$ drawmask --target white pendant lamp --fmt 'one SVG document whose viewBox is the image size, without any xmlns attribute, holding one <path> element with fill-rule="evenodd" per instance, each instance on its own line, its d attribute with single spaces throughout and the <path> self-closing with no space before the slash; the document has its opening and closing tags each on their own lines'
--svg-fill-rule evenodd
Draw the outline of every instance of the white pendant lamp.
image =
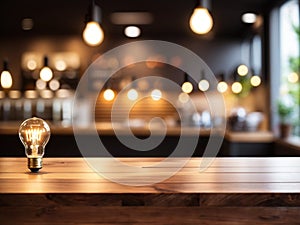
<svg viewBox="0 0 300 225">
<path fill-rule="evenodd" d="M 48 58 L 46 55 L 44 58 L 44 65 L 40 72 L 40 79 L 46 82 L 50 81 L 53 77 L 53 73 L 49 66 L 48 65 Z"/>
<path fill-rule="evenodd" d="M 3 64 L 3 72 L 2 70 L 0 81 L 1 79 L 1 84 L 2 88 L 7 89 L 11 88 L 13 83 L 12 76 L 8 69 L 8 65 L 7 61 L 4 61 Z"/>
<path fill-rule="evenodd" d="M 102 28 L 100 24 L 101 20 L 101 10 L 99 6 L 95 4 L 94 0 L 92 0 L 89 12 L 89 14 L 87 17 L 87 21 L 86 26 L 83 32 L 83 38 L 86 44 L 87 44 L 90 46 L 97 46 L 101 44 L 103 42 L 104 38 L 104 33 Z"/>
<path fill-rule="evenodd" d="M 212 29 L 213 25 L 213 20 L 212 16 L 209 11 L 210 5 L 210 0 L 200 0 L 199 3 L 199 5 L 195 8 L 191 17 L 190 18 L 189 24 L 192 31 L 197 34 L 205 34 L 209 32 Z"/>
<path fill-rule="evenodd" d="M 182 91 L 187 94 L 191 93 L 193 91 L 193 87 L 192 83 L 188 81 L 188 76 L 186 72 L 184 75 L 184 82 L 181 87 L 182 87 Z"/>
</svg>

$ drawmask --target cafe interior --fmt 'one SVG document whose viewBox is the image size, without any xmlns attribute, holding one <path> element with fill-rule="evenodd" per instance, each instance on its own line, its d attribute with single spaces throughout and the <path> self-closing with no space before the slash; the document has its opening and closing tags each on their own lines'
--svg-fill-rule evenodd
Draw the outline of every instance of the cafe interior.
<svg viewBox="0 0 300 225">
<path fill-rule="evenodd" d="M 0 219 L 10 224 L 88 224 L 228 224 L 297 224 L 300 186 L 298 162 L 300 154 L 300 51 L 299 0 L 187 0 L 183 1 L 159 0 L 49 0 L 45 1 L 29 0 L 5 0 L 0 2 L 0 180 Z M 137 174 L 105 160 L 117 159 L 124 163 L 145 166 L 152 162 L 183 159 L 191 160 L 178 176 L 155 180 L 159 166 L 142 180 Z M 98 184 L 93 174 L 100 171 L 88 159 L 100 159 L 105 171 L 103 183 Z M 189 174 L 192 168 L 205 164 L 211 170 L 199 175 Z M 9 212 L 20 202 L 17 212 L 21 217 L 13 218 Z M 234 171 L 234 177 L 224 178 Z M 256 171 L 249 171 L 257 165 Z M 61 211 L 67 212 L 65 218 Z"/>
</svg>

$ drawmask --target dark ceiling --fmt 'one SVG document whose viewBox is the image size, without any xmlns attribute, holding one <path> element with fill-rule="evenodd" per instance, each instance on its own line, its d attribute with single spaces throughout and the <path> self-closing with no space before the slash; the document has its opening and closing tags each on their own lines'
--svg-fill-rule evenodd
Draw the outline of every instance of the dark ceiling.
<svg viewBox="0 0 300 225">
<path fill-rule="evenodd" d="M 90 1 L 88 0 L 50 0 L 46 1 L 36 0 L 1 0 L 0 3 L 0 24 L 1 36 L 26 35 L 56 35 L 60 34 L 65 35 L 80 35 L 84 27 L 84 22 Z M 146 25 L 141 25 L 143 32 L 143 37 L 165 36 L 176 35 L 193 35 L 189 28 L 188 24 L 189 18 L 197 2 L 196 0 L 149 0 L 145 1 L 139 0 L 96 0 L 97 4 L 102 8 L 102 13 L 103 27 L 105 31 L 106 35 L 122 35 L 123 26 L 112 24 L 110 18 L 112 12 L 131 12 L 136 11 L 145 12 L 150 12 L 153 16 L 153 23 Z M 211 10 L 214 20 L 214 27 L 212 31 L 213 35 L 219 37 L 241 37 L 250 26 L 242 23 L 240 19 L 241 14 L 249 11 L 264 14 L 274 4 L 275 0 L 212 0 L 212 5 Z M 21 24 L 22 18 L 33 18 L 34 24 L 33 30 L 28 31 L 22 31 Z"/>
</svg>

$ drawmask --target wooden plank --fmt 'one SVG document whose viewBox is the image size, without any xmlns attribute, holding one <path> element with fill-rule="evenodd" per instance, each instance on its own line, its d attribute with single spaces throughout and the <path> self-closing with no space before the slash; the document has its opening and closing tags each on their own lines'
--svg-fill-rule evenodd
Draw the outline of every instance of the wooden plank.
<svg viewBox="0 0 300 225">
<path fill-rule="evenodd" d="M 167 183 L 174 183 L 183 182 L 188 183 L 223 182 L 223 183 L 228 182 L 236 183 L 245 182 L 256 182 L 263 183 L 267 180 L 274 183 L 279 182 L 300 182 L 300 172 L 275 172 L 277 173 L 261 172 L 257 173 L 251 172 L 224 172 L 220 173 L 216 172 L 200 172 L 196 170 L 186 171 L 182 170 L 175 174 L 177 175 L 171 177 L 164 182 Z M 145 178 L 148 173 L 139 173 L 137 174 L 133 173 L 119 172 L 114 169 L 114 172 L 92 173 L 94 172 L 88 173 L 44 173 L 35 174 L 27 173 L 6 173 L 0 174 L 2 180 L 12 181 L 16 182 L 30 179 L 30 181 L 40 182 L 40 181 L 65 180 L 69 182 L 109 182 L 105 177 L 112 176 L 119 179 L 123 178 L 128 180 L 128 181 L 132 180 Z M 153 170 L 156 174 L 152 177 L 148 177 L 147 180 L 153 180 L 158 177 L 169 174 L 167 168 L 160 168 L 157 170 Z"/>
<path fill-rule="evenodd" d="M 15 183 L 24 182 L 60 182 L 58 181 L 77 183 L 84 182 L 88 183 L 99 182 L 111 182 L 105 178 L 111 176 L 119 180 L 125 180 L 123 181 L 132 183 L 136 180 L 145 178 L 147 175 L 147 181 L 156 180 L 157 178 L 167 176 L 170 172 L 166 169 L 166 171 L 148 170 L 143 173 L 128 173 L 124 172 L 122 173 L 117 171 L 97 174 L 98 173 L 42 173 L 38 174 L 22 173 L 13 173 L 1 175 L 1 180 L 4 182 L 17 182 Z M 193 172 L 184 172 L 180 171 L 175 175 L 164 181 L 164 183 L 238 183 L 252 182 L 261 183 L 271 182 L 274 183 L 280 182 L 289 183 L 300 183 L 300 173 L 262 173 L 243 173 L 241 172 L 237 173 L 233 172 L 229 173 L 219 173 Z M 152 172 L 155 174 L 150 174 Z"/>
<path fill-rule="evenodd" d="M 38 173 L 34 174 L 27 171 L 25 158 L 0 158 L 0 193 L 48 193 L 46 192 L 63 193 L 109 193 L 110 189 L 114 193 L 155 193 L 159 192 L 206 193 L 225 193 L 225 191 L 229 193 L 256 193 L 260 192 L 265 193 L 294 193 L 299 192 L 300 180 L 300 158 L 216 158 L 208 169 L 204 171 L 199 171 L 200 158 L 194 158 L 188 161 L 185 167 L 168 179 L 156 184 L 157 180 L 166 179 L 170 169 L 175 169 L 176 172 L 177 161 L 182 159 L 175 159 L 165 163 L 164 165 L 158 168 L 154 167 L 147 167 L 161 161 L 163 158 L 121 158 L 119 160 L 128 165 L 140 167 L 146 165 L 139 173 L 124 170 L 119 164 L 115 165 L 110 160 L 105 158 L 100 160 L 101 166 L 104 172 L 101 177 L 93 171 L 82 158 L 48 158 L 44 159 L 44 168 Z M 133 186 L 126 186 L 114 183 L 104 178 L 107 176 L 112 176 L 122 182 Z M 145 184 L 153 181 L 153 185 L 141 187 L 134 186 L 137 181 L 141 184 Z"/>
<path fill-rule="evenodd" d="M 198 224 L 214 225 L 255 224 L 261 225 L 270 224 L 295 225 L 300 223 L 300 170 L 300 158 L 216 158 L 208 169 L 203 172 L 199 172 L 200 158 L 194 158 L 188 161 L 185 167 L 167 180 L 147 186 L 133 186 L 123 185 L 109 181 L 98 175 L 80 158 L 50 158 L 44 159 L 44 167 L 40 173 L 34 174 L 27 172 L 26 159 L 22 158 L 0 158 L 0 223 L 5 225 L 16 224 L 37 224 L 41 225 L 64 224 L 68 225 L 91 224 Z M 150 181 L 164 174 L 169 170 L 176 168 L 177 162 L 173 160 L 158 168 L 152 167 L 144 169 L 148 175 L 141 174 L 125 171 L 118 165 L 111 164 L 110 160 L 102 159 L 101 163 L 107 174 L 112 174 L 131 182 L 136 178 L 140 177 Z M 148 166 L 163 160 L 160 158 L 125 158 L 119 160 L 131 166 Z"/>
<path fill-rule="evenodd" d="M 27 182 L 22 183 L 10 182 L 1 183 L 0 193 L 4 194 L 15 193 L 122 193 L 120 194 L 129 193 L 133 194 L 136 193 L 299 193 L 300 187 L 300 183 L 226 183 L 186 183 L 188 184 L 180 183 L 161 183 L 148 186 L 131 186 L 118 184 L 110 182 L 110 183 L 100 183 L 92 182 L 94 183 L 76 182 L 77 183 L 69 182 L 55 182 L 55 181 L 39 183 Z"/>
<path fill-rule="evenodd" d="M 53 204 L 46 207 L 38 207 L 34 209 L 31 207 L 1 207 L 1 222 L 5 224 L 68 224 L 193 224 L 222 225 L 243 224 L 247 225 L 260 224 L 266 225 L 279 224 L 286 225 L 299 224 L 300 216 L 298 208 L 278 207 L 274 208 L 270 207 L 185 207 L 120 207 L 68 206 L 58 206 Z"/>
<path fill-rule="evenodd" d="M 1 206 L 15 206 L 17 203 L 17 207 L 31 206 L 32 207 L 46 207 L 54 204 L 66 206 L 96 206 L 100 207 L 115 206 L 137 206 L 154 207 L 152 206 L 161 207 L 193 207 L 197 206 L 206 207 L 263 207 L 300 207 L 300 198 L 299 194 L 200 194 L 192 193 L 188 194 L 178 193 L 162 193 L 140 194 L 69 194 L 55 194 L 52 193 L 48 194 L 4 194 L 0 195 Z"/>
<path fill-rule="evenodd" d="M 194 158 L 188 159 L 185 167 L 192 167 L 199 168 L 200 164 L 203 160 L 207 160 L 211 161 L 209 168 L 235 167 L 242 168 L 260 168 L 269 167 L 273 168 L 288 167 L 295 167 L 299 168 L 300 164 L 300 157 L 288 157 L 258 158 L 244 158 L 224 158 L 206 159 Z M 44 158 L 44 166 L 54 170 L 65 169 L 65 170 L 72 169 L 76 169 L 76 171 L 85 170 L 85 169 L 89 170 L 89 166 L 83 158 Z M 164 167 L 172 167 L 178 165 L 178 162 L 187 160 L 182 158 L 178 158 L 168 159 L 168 161 L 161 161 L 165 158 L 117 158 L 118 161 L 129 165 L 136 166 L 161 166 L 156 163 L 164 162 Z M 9 169 L 9 171 L 19 170 L 19 167 L 26 168 L 27 159 L 25 158 L 0 158 L 0 163 L 1 173 L 3 170 L 1 169 Z M 102 158 L 100 159 L 94 159 L 100 164 L 104 166 L 109 166 L 111 167 L 116 165 L 111 163 L 110 159 Z"/>
</svg>

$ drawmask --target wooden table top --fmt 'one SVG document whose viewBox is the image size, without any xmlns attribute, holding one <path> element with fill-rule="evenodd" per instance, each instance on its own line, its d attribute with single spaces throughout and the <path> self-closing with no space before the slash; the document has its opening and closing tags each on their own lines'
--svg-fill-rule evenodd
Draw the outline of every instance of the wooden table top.
<svg viewBox="0 0 300 225">
<path fill-rule="evenodd" d="M 173 176 L 162 182 L 146 186 L 129 186 L 116 183 L 104 178 L 92 170 L 83 158 L 44 158 L 44 166 L 39 173 L 31 173 L 27 171 L 27 158 L 0 158 L 0 194 L 19 193 L 99 193 L 97 194 L 106 193 L 167 193 L 300 193 L 300 158 L 285 158 L 275 157 L 273 158 L 215 158 L 211 165 L 205 170 L 201 172 L 199 169 L 201 158 L 194 158 L 190 159 L 183 169 L 182 169 Z M 118 158 L 124 163 L 136 166 L 150 166 L 153 175 L 144 178 L 150 180 L 157 175 L 172 167 L 172 162 L 162 168 L 151 168 L 151 165 L 162 160 L 161 158 Z M 104 170 L 108 173 L 130 179 L 138 174 L 128 173 L 119 168 L 114 166 L 110 166 L 106 158 L 102 158 L 103 166 Z"/>
</svg>

